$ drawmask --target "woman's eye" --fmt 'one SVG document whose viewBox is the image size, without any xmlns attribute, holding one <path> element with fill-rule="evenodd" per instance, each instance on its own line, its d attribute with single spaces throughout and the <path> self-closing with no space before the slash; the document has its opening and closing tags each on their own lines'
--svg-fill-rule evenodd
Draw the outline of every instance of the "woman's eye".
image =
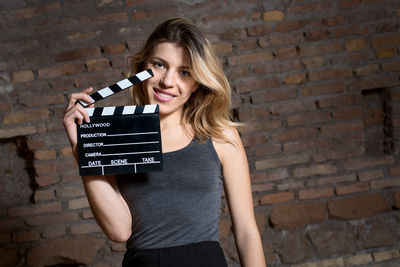
<svg viewBox="0 0 400 267">
<path fill-rule="evenodd" d="M 181 73 L 181 75 L 186 77 L 190 76 L 190 72 L 188 71 L 186 71 L 182 70 Z"/>
<path fill-rule="evenodd" d="M 157 68 L 163 68 L 164 66 L 162 63 L 156 62 L 152 64 L 154 65 L 153 66 Z"/>
</svg>

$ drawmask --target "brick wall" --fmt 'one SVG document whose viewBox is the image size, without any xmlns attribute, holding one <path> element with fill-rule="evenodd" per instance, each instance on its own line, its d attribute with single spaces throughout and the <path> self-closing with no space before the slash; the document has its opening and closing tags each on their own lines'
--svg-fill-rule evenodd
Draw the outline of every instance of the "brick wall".
<svg viewBox="0 0 400 267">
<path fill-rule="evenodd" d="M 155 25 L 171 16 L 185 16 L 195 21 L 207 34 L 214 44 L 234 89 L 233 101 L 237 118 L 248 125 L 240 131 L 249 159 L 256 215 L 268 263 L 272 266 L 392 266 L 400 263 L 400 81 L 400 2 L 396 0 L 280 0 L 220 1 L 214 0 L 180 1 L 125 0 L 12 1 L 1 0 L 0 5 L 0 150 L 2 155 L 0 189 L 0 260 L 2 266 L 50 266 L 58 264 L 85 264 L 98 267 L 120 265 L 125 245 L 108 241 L 93 219 L 61 121 L 67 95 L 89 86 L 100 88 L 122 79 L 128 69 L 127 56 L 135 52 Z M 221 242 L 231 267 L 238 266 L 226 205 L 224 201 L 220 227 Z M 127 94 L 121 93 L 104 101 L 101 105 L 127 105 Z"/>
</svg>

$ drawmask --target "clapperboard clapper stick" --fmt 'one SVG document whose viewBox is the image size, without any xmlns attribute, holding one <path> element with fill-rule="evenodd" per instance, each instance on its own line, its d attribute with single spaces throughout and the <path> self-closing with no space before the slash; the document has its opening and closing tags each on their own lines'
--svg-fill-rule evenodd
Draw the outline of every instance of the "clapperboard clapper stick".
<svg viewBox="0 0 400 267">
<path fill-rule="evenodd" d="M 159 110 L 158 105 L 145 105 L 141 106 L 121 106 L 90 108 L 86 108 L 90 118 L 90 123 L 84 123 L 77 127 L 78 141 L 78 150 L 79 172 L 81 176 L 95 175 L 126 174 L 145 172 L 158 171 L 162 170 L 162 157 Z M 151 70 L 147 70 L 89 95 L 95 100 L 89 104 L 78 102 L 83 105 L 87 106 L 127 88 L 154 76 Z"/>
</svg>

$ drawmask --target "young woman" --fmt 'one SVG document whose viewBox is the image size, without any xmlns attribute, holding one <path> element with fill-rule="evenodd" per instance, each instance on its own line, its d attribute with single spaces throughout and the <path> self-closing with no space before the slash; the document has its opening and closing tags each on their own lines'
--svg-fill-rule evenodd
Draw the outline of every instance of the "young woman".
<svg viewBox="0 0 400 267">
<path fill-rule="evenodd" d="M 132 100 L 135 105 L 159 104 L 163 158 L 163 171 L 129 175 L 82 177 L 91 208 L 98 223 L 110 239 L 116 242 L 126 242 L 127 249 L 122 266 L 226 266 L 226 261 L 218 241 L 219 235 L 218 228 L 221 194 L 224 188 L 229 208 L 236 245 L 242 266 L 266 266 L 260 237 L 254 216 L 252 195 L 246 155 L 234 122 L 230 118 L 230 87 L 219 61 L 211 45 L 200 30 L 188 20 L 175 17 L 160 24 L 149 37 L 144 47 L 132 59 L 131 73 L 137 73 L 145 69 L 151 68 L 154 74 L 153 78 L 135 86 L 132 90 Z M 89 94 L 93 90 L 90 88 L 70 96 L 63 120 L 75 157 L 77 153 L 76 123 L 89 122 L 88 112 L 80 105 L 74 105 L 77 100 L 91 102 Z"/>
</svg>

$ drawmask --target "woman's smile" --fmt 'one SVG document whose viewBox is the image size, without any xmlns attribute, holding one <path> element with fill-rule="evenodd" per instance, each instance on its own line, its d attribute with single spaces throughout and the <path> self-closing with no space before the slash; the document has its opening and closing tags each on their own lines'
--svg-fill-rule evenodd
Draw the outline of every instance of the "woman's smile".
<svg viewBox="0 0 400 267">
<path fill-rule="evenodd" d="M 154 95 L 159 101 L 164 102 L 168 102 L 172 100 L 175 96 L 174 95 L 169 93 L 164 90 L 156 88 L 153 88 Z"/>
</svg>

